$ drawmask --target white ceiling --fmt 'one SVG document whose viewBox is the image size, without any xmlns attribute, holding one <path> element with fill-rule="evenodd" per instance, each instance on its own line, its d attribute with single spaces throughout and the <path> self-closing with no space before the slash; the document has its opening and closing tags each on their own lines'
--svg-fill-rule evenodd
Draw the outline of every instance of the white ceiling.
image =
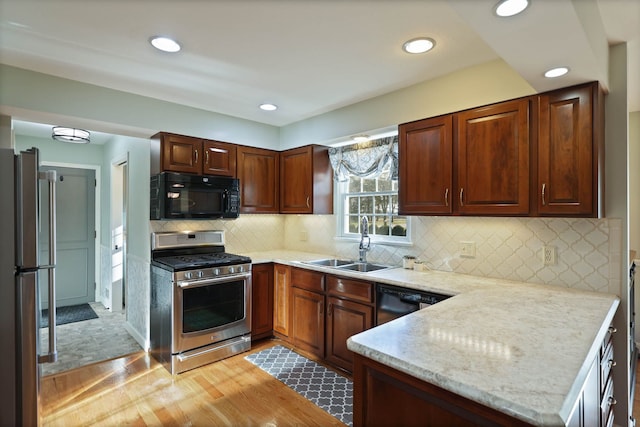
<svg viewBox="0 0 640 427">
<path fill-rule="evenodd" d="M 492 12 L 496 0 L 119 0 L 0 0 L 0 59 L 1 63 L 269 124 L 282 126 L 500 57 L 540 92 L 592 80 L 607 81 L 606 59 L 607 43 L 628 42 L 629 62 L 629 92 L 631 111 L 640 111 L 640 0 L 534 0 L 525 13 L 511 19 L 497 18 Z M 402 42 L 417 36 L 428 36 L 436 40 L 436 49 L 425 55 L 407 55 L 401 51 Z M 183 44 L 183 51 L 172 55 L 156 51 L 147 43 L 150 36 L 158 34 L 173 36 Z M 557 80 L 544 79 L 541 74 L 549 67 L 568 64 L 572 73 Z M 261 102 L 276 103 L 280 108 L 273 113 L 257 109 Z M 21 122 L 16 125 L 17 133 L 27 125 Z"/>
</svg>

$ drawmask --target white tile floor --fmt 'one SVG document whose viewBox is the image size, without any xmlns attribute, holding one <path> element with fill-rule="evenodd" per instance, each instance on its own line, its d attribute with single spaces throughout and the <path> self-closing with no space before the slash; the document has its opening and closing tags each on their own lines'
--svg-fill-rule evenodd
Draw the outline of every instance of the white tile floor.
<svg viewBox="0 0 640 427">
<path fill-rule="evenodd" d="M 57 326 L 57 339 L 58 361 L 51 364 L 42 364 L 43 375 L 48 375 L 64 371 L 96 362 L 110 359 L 143 350 L 140 346 L 129 334 L 124 327 L 125 319 L 124 313 L 113 313 L 104 308 L 101 303 L 89 303 L 99 317 L 94 319 Z M 48 338 L 48 329 L 44 329 L 42 335 L 42 342 L 46 345 Z"/>
</svg>

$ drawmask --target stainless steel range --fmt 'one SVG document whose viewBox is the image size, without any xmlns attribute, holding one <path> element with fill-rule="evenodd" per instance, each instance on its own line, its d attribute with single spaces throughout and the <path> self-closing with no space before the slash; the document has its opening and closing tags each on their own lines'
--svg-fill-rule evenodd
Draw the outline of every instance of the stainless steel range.
<svg viewBox="0 0 640 427">
<path fill-rule="evenodd" d="M 251 258 L 224 252 L 224 231 L 152 233 L 151 295 L 150 326 L 151 352 L 173 375 L 249 350 L 251 346 Z"/>
</svg>

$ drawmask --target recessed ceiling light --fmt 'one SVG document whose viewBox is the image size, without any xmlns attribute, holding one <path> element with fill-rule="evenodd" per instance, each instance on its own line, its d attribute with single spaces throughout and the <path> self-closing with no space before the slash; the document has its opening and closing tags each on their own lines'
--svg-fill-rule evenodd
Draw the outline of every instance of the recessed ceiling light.
<svg viewBox="0 0 640 427">
<path fill-rule="evenodd" d="M 52 138 L 55 140 L 64 142 L 84 144 L 90 142 L 90 132 L 82 129 L 70 128 L 57 126 L 52 128 Z"/>
<path fill-rule="evenodd" d="M 260 105 L 259 108 L 266 111 L 273 111 L 278 109 L 278 107 L 274 104 L 268 103 L 264 103 Z"/>
<path fill-rule="evenodd" d="M 524 11 L 529 5 L 529 0 L 502 0 L 495 6 L 494 10 L 497 16 L 504 17 L 508 17 L 516 15 Z"/>
<path fill-rule="evenodd" d="M 425 37 L 418 38 L 412 39 L 403 44 L 403 50 L 408 53 L 415 54 L 424 53 L 430 50 L 435 46 L 435 42 L 433 39 Z"/>
<path fill-rule="evenodd" d="M 549 70 L 544 73 L 544 76 L 548 78 L 553 78 L 562 76 L 568 73 L 569 69 L 568 67 L 558 67 Z"/>
<path fill-rule="evenodd" d="M 165 52 L 174 53 L 180 51 L 181 47 L 179 43 L 172 39 L 167 37 L 159 36 L 155 36 L 150 39 L 150 43 L 157 49 Z"/>
</svg>

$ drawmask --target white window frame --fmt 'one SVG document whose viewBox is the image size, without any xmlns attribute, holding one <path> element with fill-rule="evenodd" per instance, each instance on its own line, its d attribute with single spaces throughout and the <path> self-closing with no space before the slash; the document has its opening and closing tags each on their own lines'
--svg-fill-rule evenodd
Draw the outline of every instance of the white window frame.
<svg viewBox="0 0 640 427">
<path fill-rule="evenodd" d="M 336 239 L 340 240 L 359 241 L 362 236 L 358 233 L 349 233 L 346 221 L 349 216 L 347 201 L 347 196 L 370 196 L 397 195 L 398 191 L 355 192 L 353 193 L 348 192 L 348 182 L 336 182 L 335 185 L 337 221 L 336 232 Z M 411 216 L 399 215 L 406 218 L 406 236 L 383 236 L 374 234 L 370 234 L 372 243 L 380 243 L 388 245 L 405 246 L 410 246 L 413 244 L 411 238 Z M 373 219 L 369 217 L 370 223 Z"/>
</svg>

